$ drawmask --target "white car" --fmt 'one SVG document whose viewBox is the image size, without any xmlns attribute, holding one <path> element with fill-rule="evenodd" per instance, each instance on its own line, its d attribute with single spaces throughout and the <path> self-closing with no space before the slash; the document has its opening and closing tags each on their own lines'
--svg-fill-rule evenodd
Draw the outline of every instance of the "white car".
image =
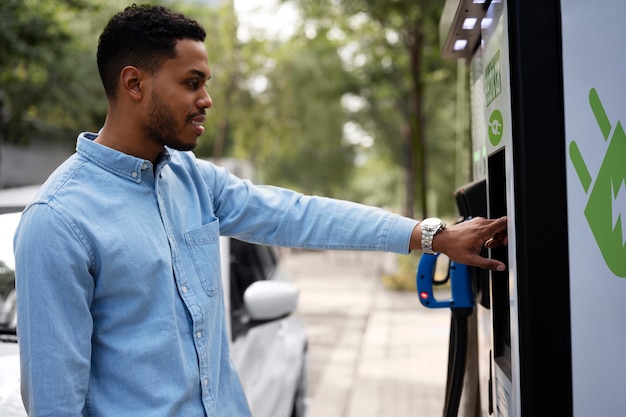
<svg viewBox="0 0 626 417">
<path fill-rule="evenodd" d="M 227 318 L 230 322 L 232 358 L 239 374 L 254 417 L 304 417 L 306 410 L 305 404 L 307 380 L 307 341 L 303 325 L 294 314 L 298 301 L 298 289 L 288 279 L 280 269 L 276 250 L 268 246 L 254 245 L 237 240 L 221 237 L 223 283 L 227 312 Z M 0 417 L 25 417 L 26 413 L 21 400 L 20 387 L 19 355 L 16 332 L 17 327 L 13 249 L 13 236 L 21 215 L 21 211 L 34 195 L 38 187 L 25 187 L 20 189 L 0 190 Z"/>
</svg>

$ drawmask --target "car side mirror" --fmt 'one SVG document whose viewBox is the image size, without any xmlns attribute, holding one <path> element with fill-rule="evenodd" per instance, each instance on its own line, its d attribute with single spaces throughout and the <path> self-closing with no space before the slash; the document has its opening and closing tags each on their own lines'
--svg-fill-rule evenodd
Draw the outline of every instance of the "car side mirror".
<svg viewBox="0 0 626 417">
<path fill-rule="evenodd" d="M 281 281 L 256 281 L 248 287 L 244 293 L 244 304 L 251 320 L 256 321 L 269 321 L 279 319 L 285 317 L 294 312 L 297 306 L 299 295 L 299 289 L 293 283 Z"/>
</svg>

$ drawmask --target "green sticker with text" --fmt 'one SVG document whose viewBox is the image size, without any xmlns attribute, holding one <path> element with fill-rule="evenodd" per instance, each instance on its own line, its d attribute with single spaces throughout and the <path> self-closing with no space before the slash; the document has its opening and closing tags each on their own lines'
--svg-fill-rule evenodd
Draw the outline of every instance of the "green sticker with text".
<svg viewBox="0 0 626 417">
<path fill-rule="evenodd" d="M 486 105 L 489 106 L 502 91 L 501 78 L 500 50 L 497 50 L 493 57 L 486 66 L 485 71 L 485 91 Z"/>
</svg>

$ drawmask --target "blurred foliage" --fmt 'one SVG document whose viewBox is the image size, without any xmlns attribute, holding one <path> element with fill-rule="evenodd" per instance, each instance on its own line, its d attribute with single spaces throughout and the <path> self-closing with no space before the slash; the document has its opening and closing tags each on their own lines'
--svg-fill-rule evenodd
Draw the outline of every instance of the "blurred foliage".
<svg viewBox="0 0 626 417">
<path fill-rule="evenodd" d="M 317 193 L 334 197 L 345 196 L 345 189 L 353 167 L 354 154 L 353 147 L 343 141 L 343 126 L 346 120 L 341 105 L 341 98 L 354 85 L 350 75 L 343 70 L 341 60 L 337 54 L 335 45 L 324 36 L 316 36 L 310 39 L 295 37 L 281 45 L 274 56 L 276 66 L 266 74 L 268 88 L 258 93 L 258 99 L 267 104 L 261 110 L 265 122 L 253 140 L 258 144 L 246 143 L 240 150 L 256 148 L 261 150 L 254 157 L 261 160 L 257 165 L 264 166 L 267 177 L 307 193 Z"/>
<path fill-rule="evenodd" d="M 213 77 L 207 86 L 215 106 L 209 111 L 209 123 L 196 151 L 199 157 L 223 158 L 232 156 L 253 161 L 259 181 L 292 188 L 303 192 L 350 199 L 411 214 L 426 215 L 426 196 L 439 205 L 429 204 L 441 215 L 453 213 L 454 169 L 456 101 L 455 93 L 456 63 L 440 59 L 436 27 L 443 2 L 428 0 L 290 0 L 303 16 L 290 39 L 274 39 L 254 31 L 244 41 L 238 35 L 238 24 L 232 0 L 215 7 L 196 2 L 164 0 L 152 2 L 163 4 L 199 20 L 207 31 L 207 49 Z M 62 136 L 73 142 L 78 131 L 98 131 L 105 119 L 107 102 L 98 75 L 95 57 L 98 35 L 111 15 L 133 2 L 116 0 L 1 0 L 0 11 L 0 136 L 4 142 L 25 143 L 34 135 Z M 414 202 L 422 208 L 413 211 Z"/>
<path fill-rule="evenodd" d="M 106 102 L 100 95 L 101 89 L 96 67 L 94 45 L 97 40 L 94 28 L 95 21 L 105 2 L 81 0 L 40 1 L 36 0 L 3 0 L 0 5 L 0 48 L 3 52 L 0 56 L 0 132 L 2 141 L 25 144 L 32 135 L 39 134 L 62 136 L 79 131 L 79 125 L 92 128 L 102 123 L 106 110 Z"/>
<path fill-rule="evenodd" d="M 416 291 L 416 273 L 420 257 L 419 253 L 413 252 L 408 255 L 404 256 L 397 255 L 398 268 L 395 272 L 383 275 L 382 281 L 385 288 L 396 291 Z"/>
<path fill-rule="evenodd" d="M 374 150 L 368 150 L 361 155 L 366 162 L 360 171 L 367 172 L 373 168 L 381 175 L 387 176 L 385 180 L 369 175 L 373 182 L 370 192 L 380 183 L 385 183 L 387 188 L 381 193 L 395 195 L 391 202 L 409 216 L 427 216 L 429 210 L 440 214 L 452 214 L 455 210 L 452 196 L 455 188 L 455 154 L 458 147 L 456 141 L 456 62 L 442 60 L 439 47 L 438 23 L 444 1 L 421 0 L 285 0 L 295 2 L 305 17 L 303 31 L 324 33 L 341 44 L 338 52 L 344 60 L 344 65 L 356 81 L 355 94 L 363 104 L 357 109 L 348 113 L 346 117 L 374 138 Z M 356 190 L 358 198 L 363 198 L 365 180 L 359 178 Z M 372 158 L 379 158 L 380 162 L 373 162 Z"/>
<path fill-rule="evenodd" d="M 408 255 L 396 255 L 398 267 L 396 271 L 383 275 L 382 280 L 384 286 L 388 289 L 398 291 L 407 291 L 416 292 L 417 288 L 416 278 L 419 262 L 422 256 L 421 252 L 412 252 Z M 434 282 L 439 282 L 439 285 L 433 285 L 433 291 L 440 293 L 444 290 L 444 297 L 437 297 L 442 299 L 450 297 L 450 284 L 448 279 L 450 260 L 444 255 L 440 255 L 437 261 L 434 274 Z"/>
</svg>

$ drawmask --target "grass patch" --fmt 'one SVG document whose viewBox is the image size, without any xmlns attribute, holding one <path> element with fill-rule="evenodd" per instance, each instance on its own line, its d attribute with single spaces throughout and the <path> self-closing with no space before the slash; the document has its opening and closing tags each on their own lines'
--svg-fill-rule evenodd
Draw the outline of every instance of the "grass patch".
<svg viewBox="0 0 626 417">
<path fill-rule="evenodd" d="M 417 270 L 421 256 L 421 252 L 414 252 L 407 255 L 398 255 L 397 262 L 398 267 L 396 273 L 387 274 L 383 275 L 382 280 L 383 284 L 387 289 L 397 291 L 416 291 L 416 276 Z M 437 264 L 435 274 L 435 280 L 440 281 L 446 277 L 449 263 L 448 258 L 444 255 L 440 255 Z M 449 284 L 445 284 L 442 288 L 448 288 Z"/>
</svg>

